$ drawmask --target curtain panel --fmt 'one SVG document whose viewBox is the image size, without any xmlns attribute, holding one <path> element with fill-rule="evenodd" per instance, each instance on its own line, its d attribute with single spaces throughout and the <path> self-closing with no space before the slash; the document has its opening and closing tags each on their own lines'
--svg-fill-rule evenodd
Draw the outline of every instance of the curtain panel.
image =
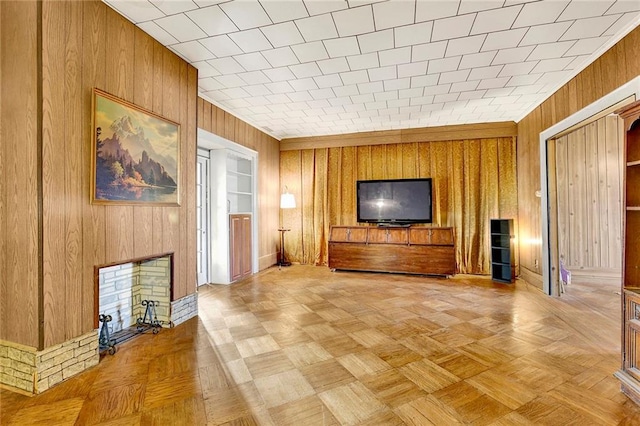
<svg viewBox="0 0 640 426">
<path fill-rule="evenodd" d="M 281 209 L 281 226 L 290 229 L 285 240 L 285 250 L 289 261 L 305 264 L 327 265 L 329 229 L 331 225 L 356 225 L 356 181 L 372 179 L 433 178 L 433 224 L 420 226 L 434 226 L 453 227 L 456 241 L 456 260 L 458 273 L 489 274 L 491 260 L 489 222 L 491 218 L 513 218 L 517 226 L 516 138 L 499 138 L 436 142 L 422 142 L 282 151 L 280 157 L 281 191 L 286 187 L 297 199 L 297 209 Z"/>
</svg>

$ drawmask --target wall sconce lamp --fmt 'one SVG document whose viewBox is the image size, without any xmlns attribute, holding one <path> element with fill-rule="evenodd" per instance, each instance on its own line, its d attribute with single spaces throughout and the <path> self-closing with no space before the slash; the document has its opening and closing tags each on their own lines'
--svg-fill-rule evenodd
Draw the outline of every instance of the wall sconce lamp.
<svg viewBox="0 0 640 426">
<path fill-rule="evenodd" d="M 285 185 L 285 192 L 281 194 L 280 203 L 280 209 L 289 209 L 296 208 L 296 204 L 294 195 L 288 192 L 288 189 Z M 280 238 L 280 249 L 281 247 L 280 259 L 278 265 L 280 269 L 283 266 L 289 266 L 292 264 L 286 260 L 284 244 L 284 233 L 291 230 L 282 227 L 277 230 L 281 233 Z"/>
</svg>

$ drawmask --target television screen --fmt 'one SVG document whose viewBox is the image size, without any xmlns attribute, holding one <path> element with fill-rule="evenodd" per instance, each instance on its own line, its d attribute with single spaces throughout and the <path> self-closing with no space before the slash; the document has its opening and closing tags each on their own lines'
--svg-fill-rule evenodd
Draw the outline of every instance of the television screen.
<svg viewBox="0 0 640 426">
<path fill-rule="evenodd" d="M 390 223 L 400 224 L 421 223 L 432 223 L 432 182 L 431 178 L 414 179 L 378 180 L 357 181 L 357 222 Z"/>
</svg>

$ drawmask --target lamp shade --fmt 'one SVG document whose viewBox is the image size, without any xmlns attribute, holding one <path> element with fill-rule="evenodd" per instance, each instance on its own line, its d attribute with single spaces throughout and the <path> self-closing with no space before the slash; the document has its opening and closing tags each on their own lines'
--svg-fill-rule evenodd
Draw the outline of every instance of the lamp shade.
<svg viewBox="0 0 640 426">
<path fill-rule="evenodd" d="M 295 208 L 296 204 L 295 199 L 293 194 L 287 192 L 282 194 L 281 193 L 280 208 L 284 209 Z"/>
</svg>

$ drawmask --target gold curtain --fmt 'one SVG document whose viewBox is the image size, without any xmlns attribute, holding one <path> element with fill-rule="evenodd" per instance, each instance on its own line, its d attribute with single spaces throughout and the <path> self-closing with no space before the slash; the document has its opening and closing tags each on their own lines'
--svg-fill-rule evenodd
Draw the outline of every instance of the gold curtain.
<svg viewBox="0 0 640 426">
<path fill-rule="evenodd" d="M 490 248 L 489 219 L 494 218 L 517 218 L 517 194 L 515 138 L 500 138 L 437 142 L 423 142 L 283 151 L 280 158 L 281 188 L 286 187 L 296 197 L 297 209 L 281 210 L 282 226 L 292 230 L 286 234 L 285 250 L 290 261 L 305 264 L 323 265 L 327 263 L 329 229 L 331 225 L 356 225 L 356 181 L 368 179 L 391 179 L 429 177 L 433 178 L 433 226 L 451 226 L 455 229 L 457 270 L 461 273 L 486 274 L 490 273 Z"/>
</svg>

